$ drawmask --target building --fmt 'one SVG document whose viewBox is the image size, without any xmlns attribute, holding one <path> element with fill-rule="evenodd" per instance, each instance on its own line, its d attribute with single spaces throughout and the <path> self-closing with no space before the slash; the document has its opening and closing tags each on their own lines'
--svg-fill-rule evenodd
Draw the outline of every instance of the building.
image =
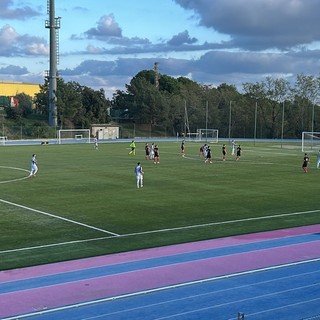
<svg viewBox="0 0 320 320">
<path fill-rule="evenodd" d="M 18 94 L 24 93 L 32 97 L 32 99 L 34 98 L 36 94 L 40 92 L 40 86 L 39 84 L 27 83 L 17 82 L 1 81 L 0 79 L 0 107 L 9 106 L 15 107 L 14 106 L 16 105 L 12 105 L 12 102 L 16 102 L 15 97 Z"/>
<path fill-rule="evenodd" d="M 103 124 L 92 124 L 91 127 L 91 135 L 98 138 L 99 140 L 110 139 L 118 139 L 119 137 L 119 128 L 120 127 L 111 125 Z"/>
</svg>

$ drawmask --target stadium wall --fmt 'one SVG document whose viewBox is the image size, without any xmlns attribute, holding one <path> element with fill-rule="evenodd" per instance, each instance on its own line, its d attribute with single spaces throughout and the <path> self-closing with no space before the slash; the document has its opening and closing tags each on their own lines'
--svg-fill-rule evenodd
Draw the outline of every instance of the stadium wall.
<svg viewBox="0 0 320 320">
<path fill-rule="evenodd" d="M 33 99 L 35 96 L 35 94 L 40 92 L 40 85 L 38 84 L 29 83 L 13 82 L 0 81 L 0 96 L 8 96 L 6 97 L 16 96 L 17 94 L 24 93 L 32 97 Z"/>
</svg>

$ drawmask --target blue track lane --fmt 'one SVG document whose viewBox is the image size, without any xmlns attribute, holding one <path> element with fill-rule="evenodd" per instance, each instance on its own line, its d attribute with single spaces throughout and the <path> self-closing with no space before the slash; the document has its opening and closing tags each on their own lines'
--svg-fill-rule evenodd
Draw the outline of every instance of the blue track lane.
<svg viewBox="0 0 320 320">
<path fill-rule="evenodd" d="M 236 320 L 238 312 L 244 313 L 245 319 L 260 320 L 296 320 L 320 314 L 320 261 L 313 261 L 296 264 L 239 275 L 233 275 L 227 278 L 216 279 L 209 281 L 196 283 L 174 288 L 169 288 L 155 292 L 138 294 L 138 295 L 93 303 L 88 305 L 72 307 L 68 309 L 30 316 L 23 319 L 42 320 L 55 320 L 59 319 L 74 320 L 91 320 L 95 319 L 116 320 L 158 320 L 162 319 L 185 320 Z"/>
<path fill-rule="evenodd" d="M 99 267 L 69 272 L 61 274 L 37 277 L 31 279 L 19 280 L 0 284 L 0 294 L 12 292 L 20 290 L 24 290 L 63 283 L 81 280 L 91 278 L 122 273 L 168 265 L 192 261 L 241 253 L 286 246 L 302 243 L 316 241 L 320 239 L 320 234 L 311 234 L 307 235 L 295 236 L 286 238 L 263 241 L 252 243 L 225 247 L 188 253 L 178 254 L 170 256 L 161 257 L 138 261 Z"/>
</svg>

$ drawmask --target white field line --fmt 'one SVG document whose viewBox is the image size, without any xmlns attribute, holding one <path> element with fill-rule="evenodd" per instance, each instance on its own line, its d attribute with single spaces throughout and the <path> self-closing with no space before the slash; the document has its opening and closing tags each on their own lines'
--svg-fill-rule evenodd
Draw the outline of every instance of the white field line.
<svg viewBox="0 0 320 320">
<path fill-rule="evenodd" d="M 115 238 L 121 238 L 137 236 L 142 235 L 152 234 L 166 232 L 177 231 L 189 229 L 200 228 L 222 225 L 230 224 L 242 222 L 247 222 L 261 220 L 286 217 L 297 215 L 303 215 L 313 213 L 320 212 L 320 209 L 317 210 L 288 213 L 284 214 L 272 215 L 251 218 L 232 220 L 227 221 L 217 222 L 195 225 L 181 227 L 161 229 L 141 232 L 124 234 L 120 235 L 116 234 L 106 231 L 104 232 L 112 234 L 111 236 L 86 239 L 70 241 L 44 245 L 31 247 L 27 247 L 15 249 L 10 250 L 0 251 L 0 254 L 10 253 L 30 250 L 46 248 L 66 245 L 78 243 L 90 242 L 94 241 L 105 240 Z M 5 201 L 3 200 L 0 199 L 0 201 Z"/>
<path fill-rule="evenodd" d="M 68 310 L 85 306 L 88 306 L 100 303 L 117 300 L 125 298 L 138 296 L 156 292 L 160 292 L 165 290 L 178 288 L 203 283 L 224 279 L 234 278 L 239 276 L 246 275 L 254 274 L 260 272 L 272 270 L 309 263 L 320 261 L 320 258 L 290 263 L 285 264 L 281 265 L 268 267 L 235 273 L 221 276 L 212 277 L 210 278 L 192 281 L 179 284 L 173 285 L 152 289 L 122 295 L 90 301 L 61 307 L 55 308 L 48 310 L 43 309 L 43 310 L 30 313 L 2 319 L 3 320 L 15 320 L 27 318 L 33 316 L 46 314 L 54 312 Z M 88 319 L 94 319 L 90 317 L 91 318 L 83 318 L 83 320 Z M 169 300 L 164 303 L 170 302 Z M 295 278 L 295 275 L 291 276 Z"/>
<path fill-rule="evenodd" d="M 13 182 L 20 181 L 26 179 L 30 178 L 29 177 L 29 175 L 21 178 L 13 179 L 5 181 L 0 181 L 0 184 L 3 184 Z M 12 167 L 4 166 L 0 166 L 0 168 L 2 168 L 16 170 L 27 172 L 29 173 L 29 170 L 24 169 L 20 168 Z"/>
<path fill-rule="evenodd" d="M 127 234 L 121 235 L 118 237 L 123 237 L 139 235 L 156 233 L 163 232 L 181 230 L 197 228 L 219 225 L 238 223 L 240 222 L 255 221 L 267 219 L 277 218 L 288 217 L 286 216 L 302 215 L 312 213 L 320 212 L 320 208 L 316 210 L 298 212 L 282 214 L 272 215 L 257 217 L 241 219 L 223 221 L 221 222 L 215 222 L 203 224 L 194 225 L 181 227 L 164 229 L 134 233 Z"/>
<path fill-rule="evenodd" d="M 114 236 L 119 236 L 118 234 L 99 228 L 86 224 L 73 220 L 69 219 L 59 216 L 42 211 L 28 207 L 11 202 L 1 199 L 0 198 L 0 202 L 13 206 L 17 207 L 44 215 L 57 219 L 62 220 L 67 222 L 85 227 L 91 229 L 105 233 L 110 234 Z"/>
</svg>

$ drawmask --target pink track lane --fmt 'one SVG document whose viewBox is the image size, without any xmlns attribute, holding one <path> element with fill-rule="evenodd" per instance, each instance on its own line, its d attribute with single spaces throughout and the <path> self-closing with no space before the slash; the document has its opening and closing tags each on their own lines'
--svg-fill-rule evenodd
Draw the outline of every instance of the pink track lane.
<svg viewBox="0 0 320 320">
<path fill-rule="evenodd" d="M 108 265 L 123 263 L 173 255 L 204 250 L 227 247 L 230 246 L 252 243 L 275 239 L 315 233 L 320 233 L 320 224 L 308 226 L 257 233 L 217 239 L 182 244 L 129 252 L 76 260 L 32 267 L 4 271 L 0 272 L 0 283 L 17 280 L 62 273 Z"/>
<path fill-rule="evenodd" d="M 312 244 L 308 243 L 298 244 L 230 255 L 222 256 L 211 258 L 142 270 L 89 279 L 34 289 L 9 293 L 0 295 L 0 317 L 5 317 L 32 312 L 48 308 L 48 309 L 111 297 L 183 283 L 247 271 L 289 263 L 297 262 L 310 259 L 319 258 L 320 246 L 320 241 L 313 241 Z"/>
</svg>

